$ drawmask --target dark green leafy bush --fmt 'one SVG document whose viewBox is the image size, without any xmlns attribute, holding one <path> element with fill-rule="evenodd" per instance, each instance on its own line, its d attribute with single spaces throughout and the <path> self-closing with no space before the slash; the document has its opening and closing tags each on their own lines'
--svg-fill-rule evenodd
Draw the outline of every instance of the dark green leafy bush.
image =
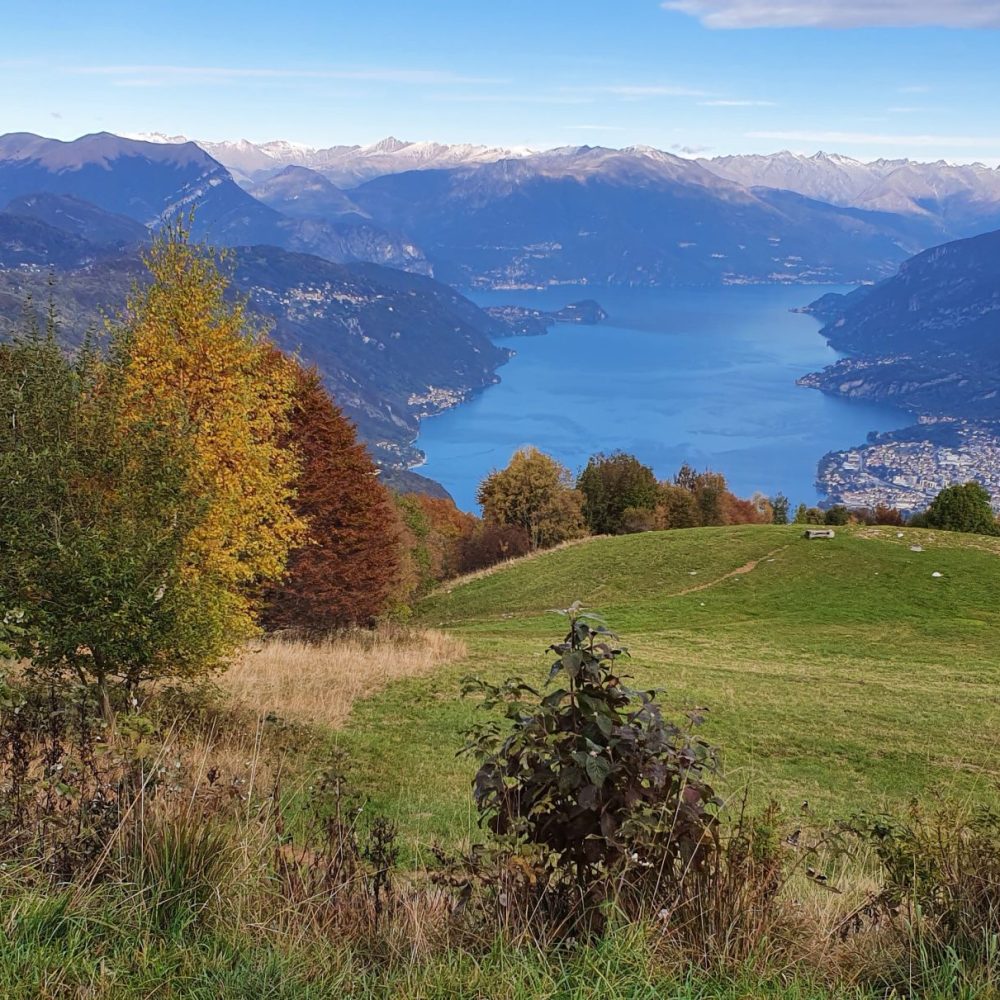
<svg viewBox="0 0 1000 1000">
<path fill-rule="evenodd" d="M 569 633 L 549 649 L 556 654 L 548 680 L 555 688 L 544 695 L 516 678 L 498 686 L 470 678 L 465 690 L 482 693 L 484 708 L 504 707 L 508 726 L 491 721 L 472 730 L 465 749 L 481 760 L 473 789 L 482 822 L 508 845 L 521 849 L 527 885 L 540 899 L 547 896 L 550 917 L 569 929 L 595 926 L 595 911 L 604 902 L 642 884 L 645 896 L 666 899 L 676 896 L 681 883 L 709 865 L 718 848 L 717 812 L 722 803 L 707 780 L 718 768 L 717 750 L 693 734 L 702 717 L 698 711 L 690 713 L 685 727 L 664 720 L 653 690 L 631 690 L 616 671 L 616 662 L 626 652 L 603 623 L 576 604 L 562 612 L 569 620 Z"/>
</svg>

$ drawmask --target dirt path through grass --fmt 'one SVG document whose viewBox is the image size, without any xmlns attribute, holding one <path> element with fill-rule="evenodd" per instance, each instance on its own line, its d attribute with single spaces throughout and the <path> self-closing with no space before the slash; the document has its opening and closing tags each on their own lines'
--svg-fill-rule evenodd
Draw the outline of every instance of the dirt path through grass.
<svg viewBox="0 0 1000 1000">
<path fill-rule="evenodd" d="M 752 560 L 714 580 L 683 589 L 667 596 L 678 597 L 706 590 L 718 585 L 729 579 L 752 572 L 761 562 L 773 558 L 789 547 L 785 545 L 764 554 L 759 559 Z"/>
</svg>

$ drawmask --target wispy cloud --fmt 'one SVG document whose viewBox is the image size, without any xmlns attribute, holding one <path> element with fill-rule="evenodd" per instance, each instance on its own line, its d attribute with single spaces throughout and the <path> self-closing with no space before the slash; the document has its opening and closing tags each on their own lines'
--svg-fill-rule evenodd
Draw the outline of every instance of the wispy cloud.
<svg viewBox="0 0 1000 1000">
<path fill-rule="evenodd" d="M 615 97 L 625 100 L 637 100 L 662 97 L 671 98 L 709 98 L 717 95 L 704 89 L 687 85 L 670 83 L 618 83 L 587 86 L 563 86 L 559 92 L 566 94 Z"/>
<path fill-rule="evenodd" d="M 306 69 L 275 67 L 236 67 L 134 64 L 129 65 L 79 66 L 64 67 L 64 72 L 74 75 L 103 77 L 148 85 L 229 83 L 248 80 L 324 80 L 436 85 L 475 85 L 504 84 L 512 81 L 505 78 L 467 76 L 441 70 L 378 67 L 354 69 Z"/>
<path fill-rule="evenodd" d="M 712 147 L 708 146 L 695 146 L 674 144 L 670 147 L 672 151 L 680 153 L 687 156 L 697 156 L 711 151 Z"/>
<path fill-rule="evenodd" d="M 896 87 L 897 93 L 904 94 L 923 94 L 931 92 L 931 86 L 924 84 L 912 84 Z"/>
<path fill-rule="evenodd" d="M 888 114 L 904 114 L 929 113 L 935 110 L 933 108 L 917 106 L 890 106 L 885 109 Z"/>
<path fill-rule="evenodd" d="M 634 98 L 655 97 L 706 97 L 711 95 L 705 90 L 683 86 L 664 84 L 640 85 L 622 84 L 593 88 L 599 92 L 622 97 Z"/>
<path fill-rule="evenodd" d="M 753 131 L 744 133 L 746 138 L 797 142 L 886 146 L 942 148 L 987 149 L 1000 151 L 1000 137 L 926 134 L 906 135 L 840 131 Z"/>
<path fill-rule="evenodd" d="M 777 107 L 776 103 L 772 101 L 762 100 L 740 100 L 717 99 L 713 100 L 699 101 L 699 106 L 710 107 L 748 108 L 753 107 Z"/>
<path fill-rule="evenodd" d="M 829 28 L 936 26 L 960 28 L 1000 28 L 1000 0 L 667 0 L 661 4 L 664 9 L 683 13 L 699 18 L 706 27 L 724 29 L 775 27 L 806 27 Z"/>
<path fill-rule="evenodd" d="M 453 103 L 513 104 L 562 105 L 590 105 L 594 103 L 594 98 L 581 95 L 563 94 L 514 94 L 494 93 L 482 94 L 454 92 L 431 94 L 431 100 Z"/>
</svg>

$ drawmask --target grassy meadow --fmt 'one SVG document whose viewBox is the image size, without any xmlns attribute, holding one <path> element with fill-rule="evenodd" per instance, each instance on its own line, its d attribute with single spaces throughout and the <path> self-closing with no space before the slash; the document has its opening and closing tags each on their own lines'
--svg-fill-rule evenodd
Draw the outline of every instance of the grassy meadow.
<svg viewBox="0 0 1000 1000">
<path fill-rule="evenodd" d="M 776 799 L 790 826 L 925 801 L 997 802 L 1000 773 L 1000 540 L 894 528 L 845 527 L 833 541 L 805 541 L 798 527 L 743 526 L 641 534 L 570 545 L 452 583 L 423 601 L 406 630 L 343 637 L 318 644 L 274 639 L 249 652 L 218 680 L 213 705 L 168 735 L 152 765 L 175 783 L 149 809 L 144 844 L 113 843 L 114 875 L 53 891 L 16 870 L 0 869 L 0 997 L 204 997 L 534 1000 L 871 1000 L 911 996 L 973 1000 L 1000 996 L 999 976 L 915 956 L 916 993 L 879 979 L 890 945 L 876 926 L 846 940 L 837 930 L 873 891 L 863 855 L 830 868 L 834 891 L 798 877 L 785 890 L 797 957 L 769 943 L 733 965 L 695 969 L 654 924 L 616 923 L 595 946 L 555 948 L 460 927 L 449 895 L 428 874 L 436 844 L 454 850 L 481 839 L 469 791 L 475 763 L 456 752 L 480 710 L 459 692 L 471 673 L 496 681 L 513 674 L 542 687 L 564 621 L 551 612 L 579 599 L 606 619 L 631 650 L 625 669 L 637 687 L 659 689 L 668 716 L 702 705 L 708 709 L 703 735 L 724 750 L 723 795 L 761 807 Z M 352 896 L 350 871 L 338 885 L 348 902 L 331 908 L 328 875 L 339 859 L 295 844 L 332 819 L 309 815 L 333 758 L 356 793 L 358 840 L 370 815 L 384 813 L 399 827 L 398 902 L 391 922 L 373 918 L 368 896 Z M 174 897 L 143 881 L 150 868 L 185 872 Z"/>
<path fill-rule="evenodd" d="M 357 703 L 341 737 L 367 790 L 418 842 L 477 836 L 469 789 L 473 764 L 456 754 L 462 732 L 479 715 L 475 703 L 459 698 L 462 677 L 473 673 L 495 681 L 511 674 L 541 686 L 552 657 L 544 649 L 561 636 L 562 619 L 550 612 L 579 599 L 606 619 L 631 650 L 625 669 L 637 688 L 659 688 L 667 714 L 698 706 L 709 709 L 702 735 L 723 748 L 726 775 L 723 785 L 734 799 L 746 788 L 756 801 L 773 798 L 795 812 L 806 802 L 819 817 L 833 818 L 941 795 L 969 799 L 996 797 L 1000 770 L 1000 541 L 984 537 L 878 527 L 838 528 L 836 539 L 806 541 L 798 527 L 743 526 L 653 533 L 590 541 L 533 557 L 442 589 L 419 607 L 419 622 L 465 642 L 469 654 L 428 674 L 391 684 L 380 696 Z"/>
</svg>

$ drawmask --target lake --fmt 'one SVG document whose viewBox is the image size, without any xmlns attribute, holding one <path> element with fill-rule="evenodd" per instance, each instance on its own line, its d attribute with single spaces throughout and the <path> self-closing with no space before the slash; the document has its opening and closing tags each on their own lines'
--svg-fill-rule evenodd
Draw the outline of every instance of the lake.
<svg viewBox="0 0 1000 1000">
<path fill-rule="evenodd" d="M 474 510 L 477 483 L 492 469 L 504 466 L 518 446 L 535 445 L 577 472 L 594 452 L 622 449 L 638 456 L 662 478 L 671 477 L 682 463 L 722 472 L 737 495 L 786 493 L 793 503 L 818 501 L 814 479 L 818 460 L 828 451 L 863 443 L 869 431 L 902 427 L 914 422 L 911 415 L 890 407 L 831 398 L 795 384 L 797 377 L 828 365 L 839 357 L 818 334 L 820 324 L 811 316 L 789 312 L 836 288 L 829 286 L 756 285 L 703 289 L 588 289 L 565 287 L 537 292 L 491 292 L 472 295 L 479 305 L 513 304 L 554 309 L 589 296 L 598 300 L 611 318 L 598 326 L 555 325 L 545 337 L 508 337 L 497 342 L 518 352 L 499 372 L 501 382 L 458 407 L 424 420 L 416 444 L 427 456 L 419 471 L 444 485 L 463 509 Z"/>
</svg>

